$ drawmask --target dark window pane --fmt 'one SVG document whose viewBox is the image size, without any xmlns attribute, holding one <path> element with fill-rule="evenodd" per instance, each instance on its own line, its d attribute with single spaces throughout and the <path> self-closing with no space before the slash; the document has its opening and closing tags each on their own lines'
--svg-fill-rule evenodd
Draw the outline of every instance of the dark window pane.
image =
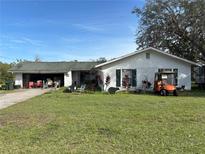
<svg viewBox="0 0 205 154">
<path fill-rule="evenodd" d="M 150 53 L 146 53 L 146 59 L 150 59 Z"/>
</svg>

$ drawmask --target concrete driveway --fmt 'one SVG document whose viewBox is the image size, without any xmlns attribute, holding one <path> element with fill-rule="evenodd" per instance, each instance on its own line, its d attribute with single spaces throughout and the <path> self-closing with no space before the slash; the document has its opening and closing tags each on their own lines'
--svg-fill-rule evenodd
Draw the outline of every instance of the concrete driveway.
<svg viewBox="0 0 205 154">
<path fill-rule="evenodd" d="M 45 93 L 51 90 L 52 89 L 24 89 L 22 90 L 18 90 L 12 93 L 5 94 L 1 94 L 0 97 L 0 109 L 2 109 L 17 103 L 27 100 L 31 98 Z"/>
</svg>

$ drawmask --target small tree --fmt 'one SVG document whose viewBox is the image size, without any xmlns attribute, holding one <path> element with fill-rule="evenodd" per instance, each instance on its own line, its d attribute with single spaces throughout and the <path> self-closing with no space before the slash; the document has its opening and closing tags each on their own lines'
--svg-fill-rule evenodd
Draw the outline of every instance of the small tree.
<svg viewBox="0 0 205 154">
<path fill-rule="evenodd" d="M 41 59 L 39 55 L 36 55 L 34 61 L 37 62 L 41 62 Z"/>
<path fill-rule="evenodd" d="M 11 69 L 11 64 L 4 63 L 0 62 L 0 84 L 5 84 L 6 81 L 13 80 L 13 74 L 9 72 L 8 71 L 10 67 Z"/>
<path fill-rule="evenodd" d="M 106 91 L 108 87 L 110 83 L 110 81 L 111 79 L 109 75 L 108 74 L 105 81 L 106 89 L 105 89 Z"/>
</svg>

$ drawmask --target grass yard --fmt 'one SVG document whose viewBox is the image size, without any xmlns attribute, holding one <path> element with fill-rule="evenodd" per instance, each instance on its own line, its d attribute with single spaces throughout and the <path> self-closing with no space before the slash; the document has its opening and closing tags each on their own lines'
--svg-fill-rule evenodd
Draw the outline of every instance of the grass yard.
<svg viewBox="0 0 205 154">
<path fill-rule="evenodd" d="M 2 110 L 0 110 L 0 153 L 62 153 L 153 153 L 205 153 L 205 92 L 185 93 L 181 96 L 175 97 L 171 96 L 167 97 L 162 97 L 151 95 L 117 94 L 118 95 L 95 94 L 66 94 L 58 91 L 42 95 Z"/>
</svg>

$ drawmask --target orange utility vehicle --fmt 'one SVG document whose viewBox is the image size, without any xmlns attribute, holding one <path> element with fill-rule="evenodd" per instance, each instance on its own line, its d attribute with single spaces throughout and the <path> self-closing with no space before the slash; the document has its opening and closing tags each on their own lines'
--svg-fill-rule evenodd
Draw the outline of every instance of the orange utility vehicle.
<svg viewBox="0 0 205 154">
<path fill-rule="evenodd" d="M 160 94 L 162 96 L 166 96 L 170 94 L 171 93 L 175 96 L 177 96 L 177 93 L 175 83 L 175 73 L 171 71 L 167 71 L 165 72 L 161 72 L 155 73 L 154 90 L 154 92 Z"/>
</svg>

